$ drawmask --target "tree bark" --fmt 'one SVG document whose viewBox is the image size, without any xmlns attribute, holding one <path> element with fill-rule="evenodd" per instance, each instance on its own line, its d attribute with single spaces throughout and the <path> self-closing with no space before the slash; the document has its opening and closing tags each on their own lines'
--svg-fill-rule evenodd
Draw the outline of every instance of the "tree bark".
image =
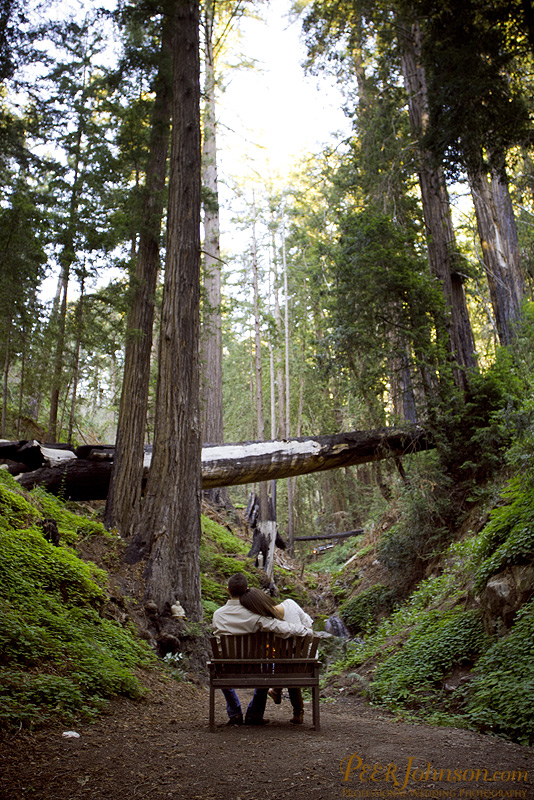
<svg viewBox="0 0 534 800">
<path fill-rule="evenodd" d="M 216 82 L 214 44 L 214 30 L 216 15 L 216 0 L 206 0 L 203 11 L 204 47 L 204 103 L 202 161 L 204 241 L 203 245 L 204 263 L 204 299 L 202 309 L 201 344 L 201 385 L 202 439 L 203 443 L 220 444 L 224 442 L 223 413 L 223 393 L 221 289 L 220 227 L 218 182 L 216 100 L 215 94 Z M 230 506 L 230 500 L 227 489 L 216 487 L 208 491 L 208 499 L 218 506 Z"/>
<path fill-rule="evenodd" d="M 440 284 L 448 312 L 447 326 L 448 348 L 459 368 L 455 370 L 455 383 L 463 389 L 467 386 L 466 370 L 476 368 L 474 341 L 466 302 L 463 280 L 455 264 L 457 250 L 447 189 L 442 170 L 434 166 L 431 153 L 420 147 L 418 168 L 430 270 Z M 399 20 L 399 39 L 401 47 L 401 61 L 405 86 L 408 96 L 410 124 L 414 137 L 419 140 L 424 133 L 428 122 L 428 107 L 426 77 L 422 63 L 420 33 L 418 25 L 407 20 Z"/>
<path fill-rule="evenodd" d="M 34 471 L 26 472 L 16 476 L 16 480 L 24 488 L 30 490 L 37 486 L 43 486 L 48 492 L 60 496 L 65 500 L 80 501 L 104 500 L 107 496 L 109 487 L 112 468 L 112 462 L 98 462 L 82 459 L 73 459 L 60 466 L 52 467 L 42 467 Z"/>
<path fill-rule="evenodd" d="M 520 261 L 520 252 L 514 214 L 503 164 L 503 169 L 501 174 L 492 168 L 490 177 L 483 171 L 470 171 L 469 179 L 477 222 L 477 227 L 482 249 L 482 257 L 488 283 L 497 332 L 501 345 L 505 346 L 511 343 L 514 337 L 514 326 L 519 319 L 525 290 Z"/>
<path fill-rule="evenodd" d="M 11 355 L 11 336 L 12 320 L 10 319 L 8 324 L 7 335 L 5 345 L 5 352 L 3 370 L 2 410 L 0 431 L 0 435 L 2 438 L 5 436 L 7 424 L 7 405 L 8 407 L 9 374 Z"/>
<path fill-rule="evenodd" d="M 160 63 L 156 83 L 143 209 L 135 273 L 131 283 L 133 295 L 128 315 L 123 380 L 119 412 L 113 473 L 103 521 L 108 528 L 116 527 L 123 536 L 129 536 L 138 521 L 143 475 L 143 449 L 146 431 L 156 287 L 160 261 L 160 240 L 167 166 L 172 95 L 171 36 L 171 19 L 168 13 L 163 21 Z"/>
<path fill-rule="evenodd" d="M 261 340 L 261 327 L 259 307 L 259 286 L 257 252 L 256 231 L 256 209 L 255 202 L 253 198 L 252 243 L 253 300 L 254 314 L 254 328 L 255 332 L 254 343 L 255 385 L 255 399 L 257 430 L 257 439 L 262 442 L 265 438 L 265 429 L 263 395 L 263 382 Z M 270 519 L 268 497 L 268 489 L 267 484 L 261 483 L 258 489 L 258 493 L 260 505 L 260 521 L 266 521 Z"/>
<path fill-rule="evenodd" d="M 285 217 L 282 218 L 282 260 L 285 304 L 284 327 L 284 350 L 285 384 L 285 437 L 289 439 L 291 428 L 291 421 L 290 368 L 289 348 L 290 343 L 289 334 L 289 306 L 288 273 L 286 254 Z M 287 482 L 288 522 L 288 550 L 290 555 L 294 555 L 294 479 L 290 477 Z"/>
<path fill-rule="evenodd" d="M 76 311 L 76 339 L 73 370 L 71 405 L 69 419 L 68 435 L 67 440 L 68 444 L 72 444 L 78 388 L 80 361 L 83 318 L 83 306 L 85 287 L 85 271 L 82 275 L 80 283 L 80 296 L 78 300 Z"/>
<path fill-rule="evenodd" d="M 205 103 L 204 110 L 202 164 L 204 196 L 203 209 L 204 237 L 204 282 L 205 300 L 203 305 L 202 336 L 202 434 L 204 443 L 219 444 L 224 441 L 223 422 L 221 288 L 220 232 L 219 211 L 215 99 L 215 69 L 213 45 L 213 33 L 215 9 L 215 0 L 206 0 L 203 18 L 205 55 L 204 60 L 205 79 L 204 86 Z"/>
<path fill-rule="evenodd" d="M 303 437 L 282 441 L 252 442 L 203 447 L 200 457 L 202 487 L 239 485 L 290 477 L 398 457 L 429 449 L 434 446 L 426 432 L 419 428 L 408 430 L 388 428 L 372 431 L 359 431 L 315 437 Z M 110 459 L 113 451 L 112 447 L 93 448 L 89 446 L 76 449 L 79 458 L 53 468 L 43 468 L 45 456 L 38 444 L 22 442 L 0 443 L 0 458 L 26 463 L 33 470 L 19 477 L 19 483 L 26 488 L 42 485 L 51 492 L 59 492 L 62 486 L 71 499 L 105 499 L 108 487 L 102 482 L 107 468 L 108 482 L 111 471 Z M 83 461 L 83 483 L 78 483 L 76 463 Z M 91 469 L 100 488 L 90 495 Z M 155 457 L 150 471 L 152 488 L 146 491 L 154 491 L 154 467 L 159 468 Z M 175 447 L 170 441 L 166 460 L 174 458 Z M 167 486 L 171 481 L 171 472 L 163 482 Z M 172 480 L 176 480 L 177 469 L 172 469 Z M 146 540 L 146 536 L 140 535 L 138 542 Z"/>
<path fill-rule="evenodd" d="M 178 599 L 190 620 L 202 620 L 199 552 L 201 529 L 201 443 L 199 397 L 200 210 L 201 204 L 199 17 L 198 3 L 193 0 L 175 0 L 173 7 L 173 87 L 171 157 L 165 274 L 160 339 L 154 444 L 154 450 L 141 520 L 136 531 L 136 544 L 149 532 L 146 594 L 161 610 Z"/>
<path fill-rule="evenodd" d="M 59 399 L 64 367 L 64 357 L 66 326 L 68 285 L 71 267 L 75 259 L 75 240 L 80 192 L 85 164 L 82 154 L 82 141 L 86 127 L 88 111 L 85 107 L 85 84 L 83 90 L 81 108 L 79 112 L 75 143 L 71 154 L 74 158 L 74 172 L 69 203 L 69 213 L 67 227 L 65 233 L 65 243 L 62 249 L 60 260 L 61 270 L 58 282 L 58 303 L 60 298 L 58 313 L 55 318 L 57 325 L 57 332 L 50 403 L 48 430 L 48 439 L 53 442 L 57 440 L 58 434 L 57 424 L 58 420 Z"/>
<path fill-rule="evenodd" d="M 384 429 L 370 432 L 358 431 L 327 436 L 304 437 L 282 441 L 255 442 L 204 448 L 202 452 L 202 483 L 207 487 L 217 480 L 222 485 L 236 485 L 278 479 L 324 471 L 411 453 L 429 448 L 433 446 L 425 432 L 415 427 L 412 432 L 395 429 Z"/>
</svg>

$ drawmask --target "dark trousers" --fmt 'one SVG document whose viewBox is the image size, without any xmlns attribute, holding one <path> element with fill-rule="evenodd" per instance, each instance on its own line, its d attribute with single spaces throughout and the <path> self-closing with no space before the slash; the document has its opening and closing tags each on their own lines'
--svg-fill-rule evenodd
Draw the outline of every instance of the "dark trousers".
<svg viewBox="0 0 534 800">
<path fill-rule="evenodd" d="M 267 698 L 267 689 L 255 689 L 254 695 L 247 708 L 245 720 L 254 720 L 263 719 Z M 229 718 L 242 716 L 242 711 L 239 697 L 234 689 L 222 689 L 226 702 L 227 711 Z"/>
</svg>

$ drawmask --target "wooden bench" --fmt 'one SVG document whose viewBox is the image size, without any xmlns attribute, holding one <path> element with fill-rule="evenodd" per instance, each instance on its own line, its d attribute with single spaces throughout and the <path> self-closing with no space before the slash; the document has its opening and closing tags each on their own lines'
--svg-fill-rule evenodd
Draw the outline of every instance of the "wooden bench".
<svg viewBox="0 0 534 800">
<path fill-rule="evenodd" d="M 223 635 L 211 638 L 213 657 L 208 664 L 210 671 L 210 693 L 209 724 L 211 729 L 215 730 L 215 715 L 214 706 L 216 689 L 243 688 L 312 688 L 312 719 L 313 727 L 317 732 L 320 728 L 319 699 L 319 670 L 321 665 L 317 658 L 319 638 L 313 636 L 281 638 L 270 632 L 259 633 L 239 635 Z"/>
</svg>

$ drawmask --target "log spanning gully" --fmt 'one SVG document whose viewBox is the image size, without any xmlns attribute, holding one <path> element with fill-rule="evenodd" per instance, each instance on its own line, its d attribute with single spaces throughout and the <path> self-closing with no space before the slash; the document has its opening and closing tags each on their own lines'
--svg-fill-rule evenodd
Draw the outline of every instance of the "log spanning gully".
<svg viewBox="0 0 534 800">
<path fill-rule="evenodd" d="M 402 456 L 433 448 L 432 440 L 426 431 L 416 426 L 408 429 L 392 428 L 281 440 L 203 446 L 202 451 L 202 489 L 280 479 L 391 458 L 399 464 Z M 44 444 L 34 440 L 0 441 L 0 464 L 14 475 L 21 486 L 30 489 L 38 485 L 69 500 L 101 500 L 107 497 L 113 463 L 114 447 L 109 445 L 89 444 L 74 448 L 65 444 Z M 144 460 L 145 478 L 148 474 L 152 455 L 151 448 L 146 447 Z"/>
</svg>

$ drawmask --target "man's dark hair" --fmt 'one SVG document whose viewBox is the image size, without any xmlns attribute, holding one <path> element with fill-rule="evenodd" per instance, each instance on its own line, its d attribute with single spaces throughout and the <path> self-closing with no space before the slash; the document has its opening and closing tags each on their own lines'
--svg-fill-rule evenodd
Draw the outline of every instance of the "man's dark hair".
<svg viewBox="0 0 534 800">
<path fill-rule="evenodd" d="M 246 577 L 243 573 L 236 573 L 229 578 L 227 586 L 231 596 L 234 597 L 239 597 L 245 593 L 248 589 L 248 585 Z"/>
</svg>

